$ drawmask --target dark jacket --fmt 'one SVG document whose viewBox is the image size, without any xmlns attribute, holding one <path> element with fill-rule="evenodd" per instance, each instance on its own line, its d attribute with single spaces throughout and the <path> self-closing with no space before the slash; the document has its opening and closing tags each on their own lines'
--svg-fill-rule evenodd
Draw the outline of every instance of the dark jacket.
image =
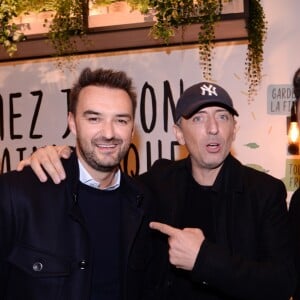
<svg viewBox="0 0 300 300">
<path fill-rule="evenodd" d="M 289 209 L 289 215 L 291 223 L 291 231 L 293 234 L 293 240 L 295 247 L 296 266 L 297 272 L 298 281 L 297 282 L 297 287 L 295 292 L 293 296 L 293 300 L 300 300 L 300 189 L 298 188 L 293 194 L 291 198 Z"/>
<path fill-rule="evenodd" d="M 78 165 L 76 155 L 73 154 L 71 159 L 63 161 L 68 178 L 58 185 L 53 184 L 49 179 L 47 183 L 40 183 L 29 167 L 22 172 L 11 172 L 0 176 L 0 299 L 11 300 L 89 300 L 93 259 L 91 255 L 90 243 L 76 198 L 79 179 Z M 120 250 L 122 269 L 121 273 L 122 293 L 122 300 L 133 300 L 142 299 L 145 289 L 145 272 L 150 263 L 152 253 L 148 216 L 145 211 L 150 212 L 149 200 L 133 179 L 127 177 L 123 173 L 120 186 L 123 196 L 121 207 L 121 223 L 122 237 Z"/>
<path fill-rule="evenodd" d="M 210 295 L 207 299 L 211 299 L 286 300 L 291 296 L 295 287 L 295 275 L 293 254 L 288 223 L 285 186 L 281 181 L 266 174 L 242 165 L 238 160 L 229 155 L 226 159 L 216 181 L 219 183 L 217 200 L 214 206 L 216 242 L 205 240 L 201 247 L 194 267 L 191 273 L 191 280 L 197 283 L 206 285 Z M 191 167 L 190 158 L 175 162 L 163 159 L 156 162 L 148 173 L 141 175 L 139 179 L 152 188 L 159 210 L 158 220 L 177 227 L 187 192 L 187 181 L 190 177 Z M 157 261 L 162 270 L 155 272 L 160 275 L 162 295 L 168 295 L 168 291 L 172 288 L 173 280 L 172 268 L 168 268 L 168 251 L 167 238 L 161 234 L 157 252 L 158 254 Z M 165 299 L 169 297 L 161 296 Z"/>
</svg>

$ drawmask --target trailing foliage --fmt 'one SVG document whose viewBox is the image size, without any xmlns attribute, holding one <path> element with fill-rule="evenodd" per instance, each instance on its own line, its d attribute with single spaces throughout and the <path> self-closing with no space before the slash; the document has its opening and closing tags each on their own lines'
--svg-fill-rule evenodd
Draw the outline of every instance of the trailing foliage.
<svg viewBox="0 0 300 300">
<path fill-rule="evenodd" d="M 45 25 L 48 29 L 48 37 L 56 51 L 56 56 L 65 57 L 76 53 L 77 49 L 75 36 L 84 37 L 88 29 L 89 0 L 0 0 L 0 42 L 11 57 L 17 50 L 17 43 L 25 38 L 18 26 L 13 22 L 14 18 L 22 14 L 34 11 L 38 12 L 45 11 L 53 11 L 52 20 L 45 20 Z M 203 77 L 210 81 L 212 77 L 212 67 L 215 33 L 215 24 L 220 19 L 222 11 L 222 0 L 129 0 L 125 1 L 134 9 L 138 9 L 142 14 L 153 12 L 155 19 L 154 25 L 151 29 L 152 38 L 161 39 L 167 44 L 179 28 L 182 28 L 183 36 L 183 40 L 185 30 L 188 30 L 188 25 L 195 24 L 199 24 L 198 42 L 199 50 L 199 58 L 203 73 Z M 254 95 L 261 80 L 262 73 L 263 53 L 263 48 L 267 31 L 267 24 L 262 6 L 259 0 L 250 0 L 249 7 L 250 13 L 247 27 L 248 33 L 248 48 L 245 66 L 245 74 L 248 85 L 248 91 L 249 99 Z M 113 0 L 92 0 L 93 5 L 108 5 L 119 1 Z"/>
<path fill-rule="evenodd" d="M 13 18 L 17 17 L 18 13 L 18 9 L 19 0 L 2 0 L 0 7 L 0 45 L 1 43 L 9 56 L 13 56 L 13 55 L 17 50 L 17 43 L 24 39 L 24 36 L 21 31 L 14 22 L 12 22 Z"/>
<path fill-rule="evenodd" d="M 199 24 L 198 43 L 200 60 L 203 70 L 203 75 L 205 79 L 210 80 L 211 78 L 212 62 L 212 55 L 214 47 L 215 31 L 215 24 L 220 18 L 222 10 L 222 0 L 184 0 L 148 0 L 147 2 L 148 8 L 152 8 L 155 13 L 156 20 L 154 25 L 151 30 L 152 36 L 157 39 L 162 39 L 167 45 L 171 37 L 174 36 L 176 30 L 181 26 L 183 30 L 187 29 L 187 26 L 193 24 Z"/>
<path fill-rule="evenodd" d="M 86 33 L 87 27 L 87 19 L 85 22 L 84 13 L 87 8 L 86 6 L 87 4 L 85 0 L 64 0 L 62 1 L 53 1 L 53 3 L 55 14 L 53 15 L 53 19 L 49 27 L 48 37 L 56 51 L 57 56 L 71 55 L 75 53 L 77 49 L 76 45 L 76 41 L 71 37 L 76 36 L 82 36 Z"/>
<path fill-rule="evenodd" d="M 248 45 L 246 61 L 246 68 L 245 73 L 248 84 L 248 90 L 249 100 L 251 100 L 256 93 L 262 77 L 262 67 L 264 55 L 263 49 L 266 37 L 267 31 L 267 24 L 265 14 L 262 6 L 261 5 L 260 0 L 250 0 L 249 7 L 249 18 L 247 30 L 248 30 Z"/>
</svg>

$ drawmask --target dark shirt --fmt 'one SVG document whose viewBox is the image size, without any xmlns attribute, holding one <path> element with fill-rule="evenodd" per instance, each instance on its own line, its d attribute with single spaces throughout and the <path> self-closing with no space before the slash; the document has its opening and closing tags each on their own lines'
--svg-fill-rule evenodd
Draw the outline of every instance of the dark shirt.
<svg viewBox="0 0 300 300">
<path fill-rule="evenodd" d="M 214 219 L 213 212 L 213 206 L 216 193 L 212 187 L 202 186 L 197 183 L 191 175 L 188 179 L 188 192 L 185 201 L 182 213 L 182 218 L 180 221 L 180 227 L 183 228 L 189 227 L 190 228 L 200 228 L 203 232 L 207 240 L 215 241 Z M 192 278 L 190 278 L 191 272 L 176 268 L 172 266 L 173 283 L 169 297 L 170 300 L 177 300 L 187 299 L 191 300 L 195 299 L 215 299 L 210 296 L 209 288 L 205 285 L 194 282 Z"/>
<path fill-rule="evenodd" d="M 93 275 L 91 300 L 120 300 L 120 255 L 119 251 L 120 247 L 120 194 L 119 189 L 111 191 L 105 191 L 90 187 L 81 183 L 79 184 L 79 205 L 82 211 L 91 242 L 92 247 L 93 267 Z"/>
</svg>

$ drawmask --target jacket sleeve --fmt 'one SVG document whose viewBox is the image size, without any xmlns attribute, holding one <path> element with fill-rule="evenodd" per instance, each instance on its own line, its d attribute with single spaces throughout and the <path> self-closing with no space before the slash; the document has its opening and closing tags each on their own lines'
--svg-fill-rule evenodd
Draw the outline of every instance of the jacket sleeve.
<svg viewBox="0 0 300 300">
<path fill-rule="evenodd" d="M 289 210 L 289 215 L 291 226 L 291 231 L 293 235 L 293 241 L 295 249 L 295 256 L 297 275 L 298 279 L 297 283 L 297 287 L 293 297 L 294 300 L 300 300 L 300 188 L 293 193 L 290 203 Z"/>
<path fill-rule="evenodd" d="M 0 283 L 1 281 L 0 288 L 0 299 L 5 299 L 5 289 L 7 285 L 8 276 L 9 272 L 8 265 L 6 262 L 6 258 L 11 248 L 12 243 L 14 235 L 14 225 L 13 218 L 14 220 L 12 206 L 9 195 L 10 193 L 10 186 L 5 179 L 7 175 L 1 175 L 0 178 Z"/>
<path fill-rule="evenodd" d="M 255 201 L 260 201 L 255 207 L 256 211 L 253 220 L 259 229 L 256 239 L 255 245 L 248 245 L 252 250 L 252 254 L 246 255 L 229 247 L 224 247 L 218 244 L 205 240 L 200 249 L 192 274 L 195 281 L 199 281 L 221 291 L 234 298 L 252 300 L 279 299 L 277 300 L 289 299 L 293 292 L 296 284 L 293 250 L 291 242 L 288 220 L 286 200 L 286 192 L 283 184 L 277 182 L 263 189 L 256 187 L 256 195 Z M 253 194 L 249 193 L 246 197 L 253 198 Z M 237 245 L 241 241 L 236 241 Z"/>
</svg>

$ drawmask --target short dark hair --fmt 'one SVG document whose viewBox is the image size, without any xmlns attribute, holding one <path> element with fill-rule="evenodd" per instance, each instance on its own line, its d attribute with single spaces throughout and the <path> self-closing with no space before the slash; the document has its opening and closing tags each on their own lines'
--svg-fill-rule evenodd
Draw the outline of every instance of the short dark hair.
<svg viewBox="0 0 300 300">
<path fill-rule="evenodd" d="M 76 110 L 80 91 L 85 87 L 90 86 L 96 86 L 112 88 L 120 89 L 125 91 L 129 96 L 131 100 L 133 109 L 133 116 L 135 116 L 136 107 L 137 103 L 137 98 L 135 90 L 132 83 L 132 79 L 127 76 L 125 72 L 121 71 L 115 71 L 111 69 L 104 69 L 100 68 L 93 71 L 89 68 L 85 68 L 81 73 L 77 82 L 73 86 L 70 93 L 70 101 L 68 110 L 74 114 L 76 114 Z"/>
<path fill-rule="evenodd" d="M 300 97 L 300 67 L 295 73 L 293 77 L 293 84 L 294 94 L 296 98 L 296 101 L 299 101 Z"/>
</svg>

